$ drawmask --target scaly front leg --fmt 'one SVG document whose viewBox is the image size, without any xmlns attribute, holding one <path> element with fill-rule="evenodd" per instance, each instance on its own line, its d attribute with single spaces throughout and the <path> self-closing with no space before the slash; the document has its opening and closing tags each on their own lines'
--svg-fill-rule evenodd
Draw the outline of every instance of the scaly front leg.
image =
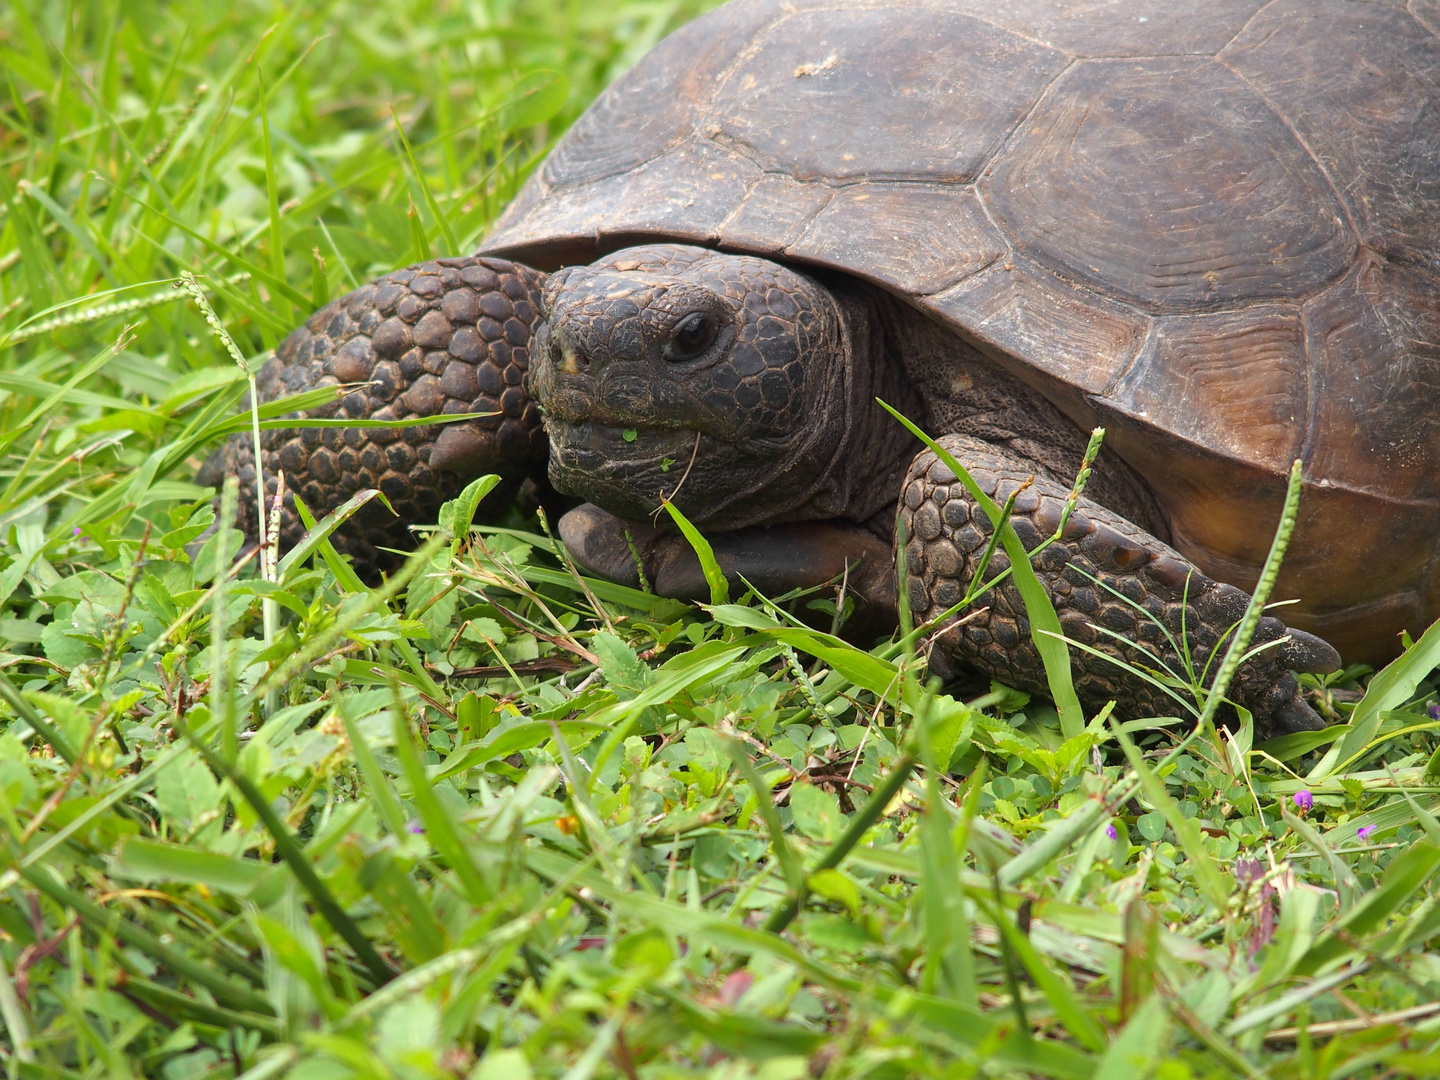
<svg viewBox="0 0 1440 1080">
<path fill-rule="evenodd" d="M 1250 599 L 1242 590 L 1210 579 L 1169 546 L 1126 519 L 1083 497 L 1059 541 L 1041 552 L 1032 562 L 1057 611 L 1065 636 L 1099 651 L 1100 656 L 1071 647 L 1072 672 L 1080 699 L 1095 707 L 1113 698 L 1122 717 L 1177 715 L 1180 703 L 1115 661 L 1189 677 L 1176 645 L 1185 642 L 1193 668 L 1212 680 L 1231 627 L 1241 618 Z M 912 462 L 899 509 L 907 534 L 908 597 L 916 622 L 936 616 L 965 597 L 992 530 L 989 518 L 949 469 L 928 450 Z M 1260 737 L 1323 727 L 1323 722 L 1303 700 L 1292 671 L 1327 672 L 1339 667 L 1339 655 L 1323 640 L 1265 616 L 1252 644 L 1291 637 L 1244 663 L 1226 695 L 1252 712 Z M 931 666 L 943 675 L 953 662 L 967 664 L 1010 685 L 1047 694 L 1046 679 L 1018 590 L 1010 579 L 977 597 L 972 607 L 989 610 L 962 623 L 953 621 L 934 641 Z M 1017 498 L 1011 520 L 1025 549 L 1033 550 L 1058 527 L 1068 488 L 1036 473 L 1035 465 L 1009 449 L 962 434 L 938 439 L 970 473 L 980 488 L 999 505 L 1034 477 Z M 1009 565 L 998 549 L 985 575 L 989 580 Z"/>
<path fill-rule="evenodd" d="M 257 380 L 262 401 L 320 387 L 359 383 L 336 403 L 293 415 L 319 418 L 399 420 L 440 414 L 491 413 L 478 420 L 398 429 L 293 429 L 262 432 L 266 492 L 273 496 L 282 469 L 289 492 L 298 492 L 312 512 L 321 516 L 359 490 L 376 487 L 393 503 L 398 518 L 374 501 L 333 538 L 365 577 L 391 567 L 398 560 L 381 549 L 413 547 L 408 525 L 434 522 L 439 506 L 479 475 L 498 472 L 505 481 L 486 504 L 501 509 L 527 477 L 542 475 L 548 447 L 537 407 L 525 390 L 531 338 L 539 315 L 539 293 L 546 275 L 501 259 L 471 257 L 439 259 L 397 270 L 321 308 L 279 346 Z M 241 479 L 240 527 L 256 537 L 253 444 L 249 432 L 232 437 L 202 468 L 200 481 L 213 484 L 229 473 Z M 294 544 L 304 532 L 291 499 L 285 501 L 281 547 Z"/>
</svg>

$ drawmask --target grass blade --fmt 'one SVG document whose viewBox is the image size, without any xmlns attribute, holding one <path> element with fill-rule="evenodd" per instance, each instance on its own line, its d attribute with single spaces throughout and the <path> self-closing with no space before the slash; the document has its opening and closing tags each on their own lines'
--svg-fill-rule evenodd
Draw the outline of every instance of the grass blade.
<svg viewBox="0 0 1440 1080">
<path fill-rule="evenodd" d="M 1413 696 L 1420 682 L 1440 665 L 1440 621 L 1431 625 L 1414 645 L 1371 679 L 1364 696 L 1351 713 L 1349 719 L 1350 729 L 1306 776 L 1308 781 L 1320 783 L 1350 766 L 1364 754 L 1380 727 L 1383 713 L 1397 708 Z"/>
<path fill-rule="evenodd" d="M 246 801 L 265 827 L 275 845 L 277 853 L 287 865 L 319 913 L 351 948 L 379 986 L 399 974 L 377 952 L 368 938 L 348 915 L 316 872 L 304 850 L 254 783 L 192 732 L 188 726 L 183 726 L 183 732 L 211 769 L 223 776 Z"/>
<path fill-rule="evenodd" d="M 376 489 L 365 489 L 357 493 L 326 515 L 322 521 L 309 527 L 302 539 L 279 560 L 277 567 L 277 580 L 282 583 L 286 580 L 289 571 L 294 567 L 301 566 L 324 545 L 329 545 L 329 537 L 365 505 L 380 495 Z"/>
<path fill-rule="evenodd" d="M 729 600 L 729 585 L 719 567 L 710 544 L 674 503 L 667 500 L 662 504 L 695 552 L 710 590 L 711 603 L 715 605 L 727 604 Z"/>
<path fill-rule="evenodd" d="M 1298 518 L 1298 509 L 1303 483 L 1301 461 L 1297 459 L 1292 464 L 1281 518 L 1255 588 L 1240 624 L 1233 635 L 1220 667 L 1210 687 L 1199 723 L 1207 731 L 1213 728 L 1214 719 L 1234 676 L 1239 669 L 1279 573 L 1283 559 Z"/>
<path fill-rule="evenodd" d="M 757 804 L 757 808 L 769 831 L 772 849 L 789 889 L 788 901 L 793 901 L 797 908 L 806 892 L 805 873 L 800 858 L 789 841 L 775 809 L 771 788 L 760 775 L 751 761 L 744 743 L 734 738 L 726 740 L 726 746 L 737 769 L 750 786 Z M 778 921 L 778 912 L 786 909 L 782 906 L 773 917 Z"/>
</svg>

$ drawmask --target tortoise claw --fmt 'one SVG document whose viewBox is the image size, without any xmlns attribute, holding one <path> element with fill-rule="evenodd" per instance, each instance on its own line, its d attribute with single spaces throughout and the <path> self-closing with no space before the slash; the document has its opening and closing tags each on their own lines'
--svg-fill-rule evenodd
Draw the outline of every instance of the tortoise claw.
<svg viewBox="0 0 1440 1080">
<path fill-rule="evenodd" d="M 1337 651 L 1321 637 L 1286 626 L 1279 618 L 1267 615 L 1261 618 L 1251 644 L 1261 644 L 1288 636 L 1276 647 L 1275 661 L 1281 668 L 1291 671 L 1321 674 L 1339 670 L 1342 661 Z M 1197 598 L 1196 605 L 1203 617 L 1218 627 L 1236 624 L 1243 616 L 1251 598 L 1242 590 L 1230 585 L 1216 582 Z"/>
<path fill-rule="evenodd" d="M 1280 734 L 1323 730 L 1327 725 L 1315 710 L 1298 694 L 1273 714 L 1270 721 L 1270 727 Z"/>
<path fill-rule="evenodd" d="M 1287 632 L 1290 640 L 1279 645 L 1278 660 L 1283 666 L 1292 671 L 1322 674 L 1338 670 L 1341 665 L 1341 659 L 1337 651 L 1326 641 L 1315 635 L 1289 628 Z"/>
</svg>

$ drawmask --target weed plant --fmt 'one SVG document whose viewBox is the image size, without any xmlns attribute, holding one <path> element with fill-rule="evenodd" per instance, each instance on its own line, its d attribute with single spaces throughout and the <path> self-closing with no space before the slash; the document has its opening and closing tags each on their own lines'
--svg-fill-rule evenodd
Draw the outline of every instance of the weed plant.
<svg viewBox="0 0 1440 1080">
<path fill-rule="evenodd" d="M 316 526 L 296 553 L 270 560 L 242 551 L 232 489 L 218 500 L 190 480 L 210 448 L 297 405 L 239 410 L 248 370 L 312 308 L 399 264 L 476 248 L 489 223 L 563 128 L 606 83 L 701 5 L 680 0 L 484 0 L 290 5 L 18 0 L 0 9 L 0 1064 L 8 1077 L 653 1078 L 1411 1076 L 1440 1074 L 1440 935 L 1437 716 L 1430 674 L 1440 657 L 1434 628 L 1382 673 L 1355 668 L 1306 684 L 1335 727 L 1254 745 L 1249 724 L 1222 732 L 1192 672 L 1151 672 L 1176 691 L 1177 716 L 1120 723 L 1081 711 L 1047 628 L 1059 629 L 999 508 L 996 553 L 1025 595 L 1060 709 L 1001 686 L 967 702 L 926 682 L 923 626 L 869 650 L 796 621 L 792 611 L 845 615 L 839 591 L 766 599 L 711 574 L 712 603 L 692 605 L 578 576 L 534 518 L 475 524 L 481 479 L 426 528 L 418 555 L 379 590 L 362 585 Z"/>
</svg>

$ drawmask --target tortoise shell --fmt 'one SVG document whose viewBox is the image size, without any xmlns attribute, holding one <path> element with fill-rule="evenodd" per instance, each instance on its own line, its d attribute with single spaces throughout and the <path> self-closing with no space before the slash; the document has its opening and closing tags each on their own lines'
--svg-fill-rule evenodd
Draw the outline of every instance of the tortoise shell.
<svg viewBox="0 0 1440 1080">
<path fill-rule="evenodd" d="M 1300 521 L 1277 594 L 1305 598 L 1289 622 L 1324 635 L 1353 657 L 1386 655 L 1402 626 L 1416 632 L 1440 614 L 1440 577 L 1435 568 L 1440 461 L 1440 0 L 1119 0 L 1092 6 L 1061 0 L 930 0 L 920 2 L 738 0 L 676 31 L 595 102 L 551 153 L 488 237 L 486 250 L 550 269 L 660 238 L 842 270 L 885 287 L 946 324 L 1052 400 L 1082 428 L 1104 424 L 1108 446 L 1144 476 L 1170 518 L 1173 543 L 1210 575 L 1252 586 L 1275 527 L 1291 461 L 1305 465 Z"/>
</svg>

